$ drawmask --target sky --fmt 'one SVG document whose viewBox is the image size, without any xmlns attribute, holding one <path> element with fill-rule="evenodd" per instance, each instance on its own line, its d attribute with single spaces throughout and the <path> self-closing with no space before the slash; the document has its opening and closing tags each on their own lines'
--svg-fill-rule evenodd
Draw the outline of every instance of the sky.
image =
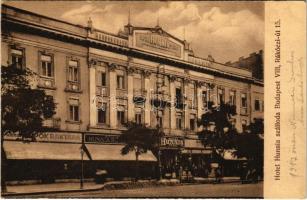
<svg viewBox="0 0 307 200">
<path fill-rule="evenodd" d="M 54 18 L 86 26 L 89 17 L 91 17 L 94 27 L 105 31 L 117 34 L 120 29 L 127 24 L 129 9 L 131 14 L 131 24 L 135 26 L 150 27 L 156 26 L 159 18 L 159 24 L 165 31 L 182 40 L 185 39 L 189 42 L 196 56 L 205 58 L 211 54 L 215 60 L 222 63 L 229 61 L 235 61 L 242 56 L 247 57 L 250 53 L 258 51 L 264 48 L 264 2 L 251 2 L 203 1 L 65 1 L 6 1 L 5 4 L 13 6 Z"/>
</svg>

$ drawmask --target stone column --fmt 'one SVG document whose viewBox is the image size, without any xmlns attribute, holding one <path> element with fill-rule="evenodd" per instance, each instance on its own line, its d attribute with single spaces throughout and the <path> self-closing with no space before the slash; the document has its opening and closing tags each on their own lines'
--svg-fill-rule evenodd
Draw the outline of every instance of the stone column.
<svg viewBox="0 0 307 200">
<path fill-rule="evenodd" d="M 147 71 L 145 71 L 143 72 L 144 78 L 144 87 L 147 91 L 146 96 L 145 107 L 144 118 L 144 122 L 146 126 L 150 126 L 151 125 L 150 116 L 151 107 L 150 103 L 151 99 L 149 98 L 151 98 L 150 94 L 151 90 L 150 79 L 151 72 Z"/>
<path fill-rule="evenodd" d="M 175 93 L 175 82 L 176 78 L 175 76 L 171 76 L 170 79 L 170 98 L 171 102 L 170 113 L 170 124 L 171 124 L 170 128 L 171 130 L 175 130 L 176 128 L 176 115 L 175 100 L 176 100 Z"/>
<path fill-rule="evenodd" d="M 91 127 L 96 126 L 97 122 L 97 109 L 96 105 L 98 98 L 96 98 L 96 72 L 95 61 L 91 60 L 89 63 L 89 87 L 90 105 L 90 125 Z"/>
<path fill-rule="evenodd" d="M 116 79 L 116 73 L 115 68 L 116 70 L 116 65 L 112 63 L 112 65 L 110 62 L 109 67 L 109 86 L 110 104 L 110 110 L 109 108 L 110 115 L 109 113 L 110 119 L 110 127 L 112 128 L 116 128 L 117 124 L 117 108 L 116 91 L 117 84 Z"/>
<path fill-rule="evenodd" d="M 128 100 L 127 106 L 128 112 L 128 121 L 134 121 L 134 108 L 135 108 L 133 100 L 134 93 L 133 88 L 134 90 L 133 85 L 133 78 L 134 80 L 133 74 L 135 70 L 134 69 L 129 67 L 128 70 L 128 76 L 127 80 L 128 84 L 127 88 L 128 90 L 128 96 L 127 100 Z"/>
</svg>

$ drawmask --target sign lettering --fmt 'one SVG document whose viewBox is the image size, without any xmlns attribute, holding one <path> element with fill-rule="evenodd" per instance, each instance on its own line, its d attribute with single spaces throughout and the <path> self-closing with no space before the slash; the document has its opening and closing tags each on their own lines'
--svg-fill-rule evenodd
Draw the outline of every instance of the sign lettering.
<svg viewBox="0 0 307 200">
<path fill-rule="evenodd" d="M 183 138 L 169 137 L 162 137 L 161 140 L 161 146 L 176 147 L 182 147 L 184 146 L 184 142 Z"/>
<path fill-rule="evenodd" d="M 92 134 L 85 134 L 85 143 L 95 143 L 102 144 L 119 143 L 119 136 L 115 135 L 108 135 Z"/>
<path fill-rule="evenodd" d="M 136 33 L 136 46 L 140 48 L 158 53 L 165 55 L 165 54 L 168 55 L 181 58 L 181 46 L 178 44 L 172 41 L 168 38 L 155 33 Z"/>
</svg>

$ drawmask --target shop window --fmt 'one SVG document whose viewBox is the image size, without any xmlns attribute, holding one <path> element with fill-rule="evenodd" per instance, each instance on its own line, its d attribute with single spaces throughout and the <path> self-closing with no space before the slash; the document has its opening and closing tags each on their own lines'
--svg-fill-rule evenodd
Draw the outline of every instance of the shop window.
<svg viewBox="0 0 307 200">
<path fill-rule="evenodd" d="M 235 91 L 230 91 L 229 96 L 229 101 L 230 105 L 236 105 L 236 95 Z"/>
<path fill-rule="evenodd" d="M 52 56 L 48 55 L 41 54 L 43 55 L 40 56 L 41 66 L 41 74 L 42 76 L 52 78 L 54 76 L 53 73 L 53 60 Z"/>
<path fill-rule="evenodd" d="M 17 67 L 15 68 L 22 69 L 24 66 L 24 50 L 18 49 L 11 49 L 11 62 L 12 66 Z"/>
<path fill-rule="evenodd" d="M 256 99 L 255 102 L 255 106 L 254 104 L 255 110 L 256 111 L 260 111 L 260 100 Z"/>
<path fill-rule="evenodd" d="M 79 114 L 79 100 L 77 99 L 70 99 L 69 102 L 69 120 L 72 121 L 76 122 L 80 121 Z"/>
<path fill-rule="evenodd" d="M 99 124 L 105 124 L 106 122 L 107 106 L 107 104 L 105 103 L 98 103 L 97 113 L 98 117 L 98 120 L 97 120 Z"/>
</svg>

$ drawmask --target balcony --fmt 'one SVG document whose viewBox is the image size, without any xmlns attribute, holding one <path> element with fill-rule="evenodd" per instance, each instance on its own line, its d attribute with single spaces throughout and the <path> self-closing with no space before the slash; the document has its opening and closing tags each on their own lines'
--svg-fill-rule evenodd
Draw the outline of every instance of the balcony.
<svg viewBox="0 0 307 200">
<path fill-rule="evenodd" d="M 61 118 L 50 118 L 52 119 L 48 119 L 43 122 L 43 126 L 47 128 L 56 129 L 60 129 L 61 125 Z"/>
</svg>

